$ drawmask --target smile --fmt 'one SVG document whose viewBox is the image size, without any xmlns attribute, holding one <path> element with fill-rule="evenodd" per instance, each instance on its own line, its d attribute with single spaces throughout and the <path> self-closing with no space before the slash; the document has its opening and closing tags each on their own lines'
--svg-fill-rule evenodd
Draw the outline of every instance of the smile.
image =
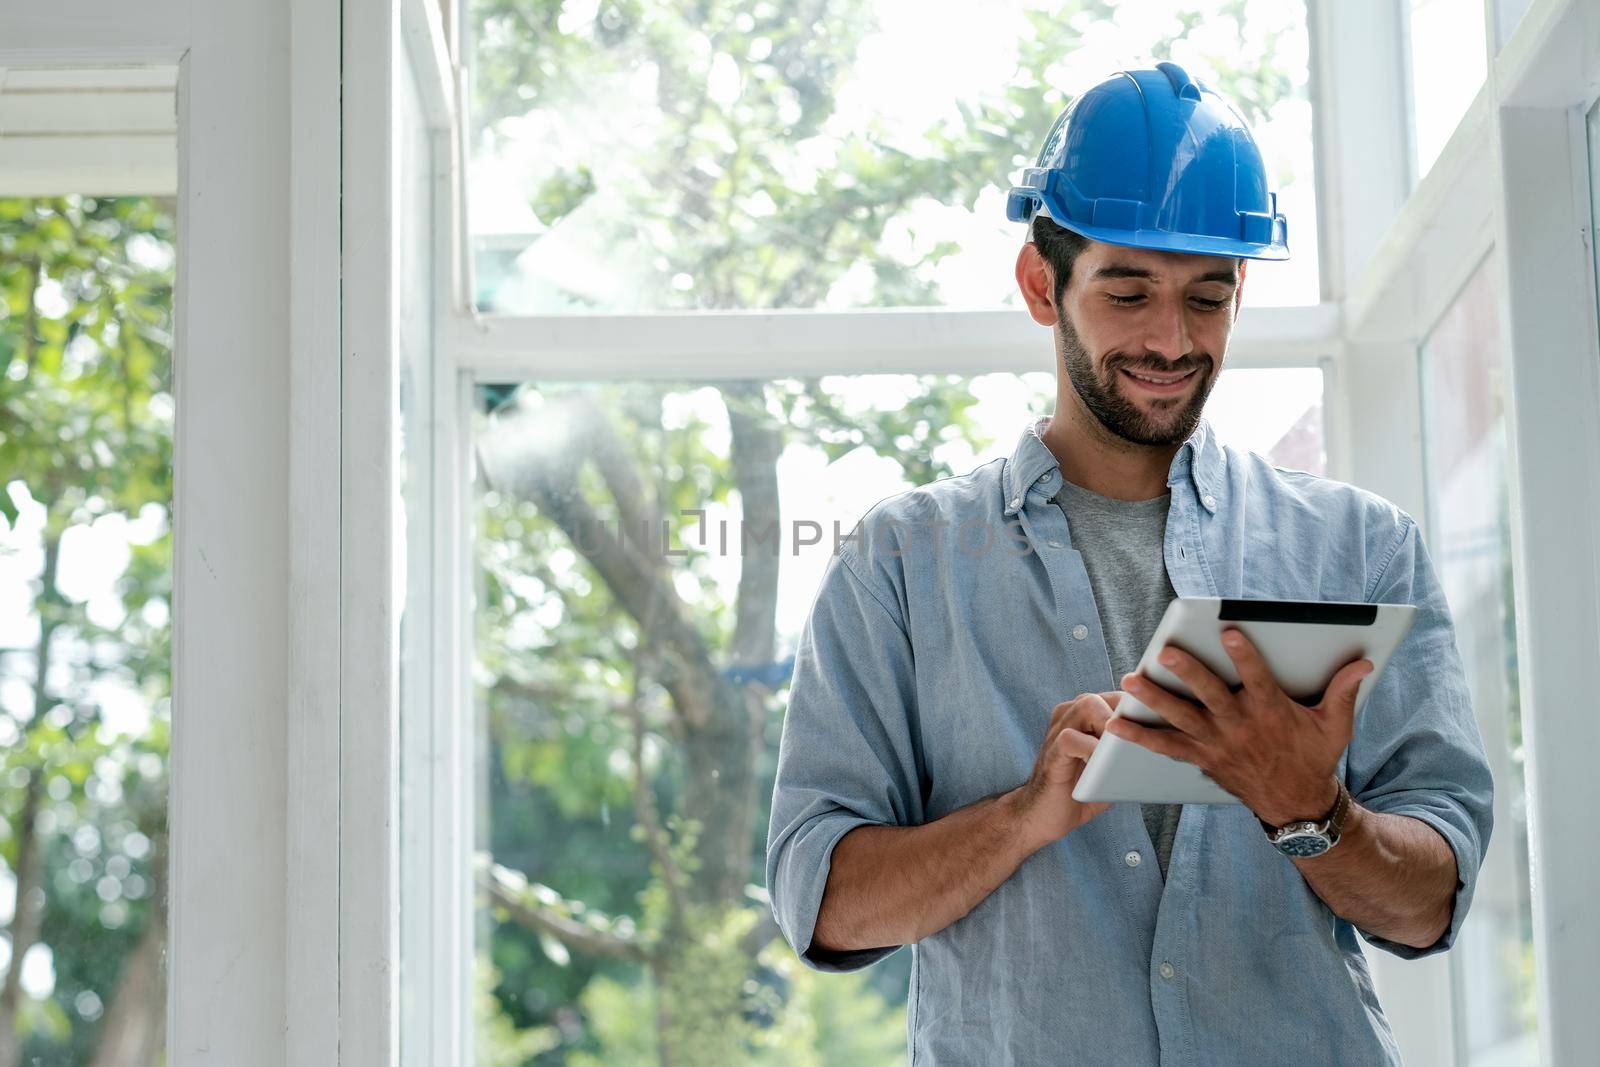
<svg viewBox="0 0 1600 1067">
<path fill-rule="evenodd" d="M 1193 369 L 1181 375 L 1153 375 L 1145 373 L 1136 373 L 1126 368 L 1121 368 L 1123 373 L 1147 390 L 1159 393 L 1173 393 L 1179 391 L 1195 373 Z"/>
</svg>

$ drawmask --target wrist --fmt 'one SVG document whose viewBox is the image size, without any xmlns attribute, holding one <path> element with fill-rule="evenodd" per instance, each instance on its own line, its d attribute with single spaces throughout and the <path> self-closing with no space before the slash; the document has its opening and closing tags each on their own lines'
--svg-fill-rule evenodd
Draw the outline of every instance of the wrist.
<svg viewBox="0 0 1600 1067">
<path fill-rule="evenodd" d="M 1269 830 L 1294 822 L 1320 822 L 1328 819 L 1339 797 L 1339 783 L 1331 773 L 1323 780 L 1320 792 L 1306 794 L 1307 799 L 1292 799 L 1271 802 L 1254 810 L 1258 820 Z"/>
<path fill-rule="evenodd" d="M 1335 790 L 1334 802 L 1328 812 L 1317 819 L 1296 819 L 1275 827 L 1262 820 L 1262 824 L 1274 848 L 1294 860 L 1312 859 L 1323 855 L 1341 842 L 1351 825 L 1351 817 L 1355 804 L 1342 782 L 1336 777 L 1331 779 Z"/>
<path fill-rule="evenodd" d="M 1006 841 L 1015 844 L 1023 853 L 1024 858 L 1049 844 L 1052 839 L 1038 825 L 1026 784 L 998 796 L 995 813 L 998 831 Z"/>
</svg>

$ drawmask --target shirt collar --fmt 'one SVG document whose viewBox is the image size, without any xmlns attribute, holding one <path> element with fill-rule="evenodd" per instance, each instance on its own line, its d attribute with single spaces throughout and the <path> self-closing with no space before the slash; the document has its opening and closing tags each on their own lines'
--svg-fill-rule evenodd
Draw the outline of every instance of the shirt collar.
<svg viewBox="0 0 1600 1067">
<path fill-rule="evenodd" d="M 1039 435 L 1050 416 L 1039 416 L 1029 421 L 1022 431 L 1017 445 L 1006 466 L 1003 480 L 1005 493 L 1003 514 L 1007 518 L 1014 516 L 1024 505 L 1028 492 L 1036 487 L 1053 497 L 1059 486 L 1059 462 Z M 1173 458 L 1167 481 L 1169 487 L 1177 486 L 1186 476 L 1190 481 L 1201 504 L 1209 513 L 1215 513 L 1220 503 L 1225 456 L 1209 423 L 1203 417 Z"/>
</svg>

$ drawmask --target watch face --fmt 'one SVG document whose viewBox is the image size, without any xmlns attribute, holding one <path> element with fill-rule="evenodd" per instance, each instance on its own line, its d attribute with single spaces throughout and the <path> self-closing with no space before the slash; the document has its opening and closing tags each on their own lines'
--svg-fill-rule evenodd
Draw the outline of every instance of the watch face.
<svg viewBox="0 0 1600 1067">
<path fill-rule="evenodd" d="M 1319 855 L 1328 850 L 1332 843 L 1325 834 L 1315 831 L 1297 831 L 1286 835 L 1274 842 L 1275 846 L 1284 854 L 1294 857 L 1307 857 Z"/>
</svg>

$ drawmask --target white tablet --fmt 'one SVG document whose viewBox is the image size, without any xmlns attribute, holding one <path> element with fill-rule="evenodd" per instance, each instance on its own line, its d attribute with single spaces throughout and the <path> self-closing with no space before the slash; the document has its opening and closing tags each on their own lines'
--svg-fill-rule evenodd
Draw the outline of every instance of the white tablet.
<svg viewBox="0 0 1600 1067">
<path fill-rule="evenodd" d="M 1356 713 L 1412 623 L 1416 610 L 1413 605 L 1213 598 L 1178 598 L 1170 602 L 1136 670 L 1179 696 L 1194 698 L 1184 683 L 1155 660 L 1169 643 L 1190 653 L 1231 686 L 1239 687 L 1239 676 L 1221 643 L 1222 630 L 1235 626 L 1257 647 L 1284 692 L 1303 704 L 1314 704 L 1340 668 L 1356 659 L 1368 658 L 1375 666 L 1357 688 Z M 1197 766 L 1158 754 L 1108 733 L 1101 737 L 1072 793 L 1078 801 L 1169 803 L 1238 803 L 1237 799 L 1203 774 Z M 1160 715 L 1125 693 L 1116 712 L 1137 722 L 1171 728 Z"/>
</svg>

